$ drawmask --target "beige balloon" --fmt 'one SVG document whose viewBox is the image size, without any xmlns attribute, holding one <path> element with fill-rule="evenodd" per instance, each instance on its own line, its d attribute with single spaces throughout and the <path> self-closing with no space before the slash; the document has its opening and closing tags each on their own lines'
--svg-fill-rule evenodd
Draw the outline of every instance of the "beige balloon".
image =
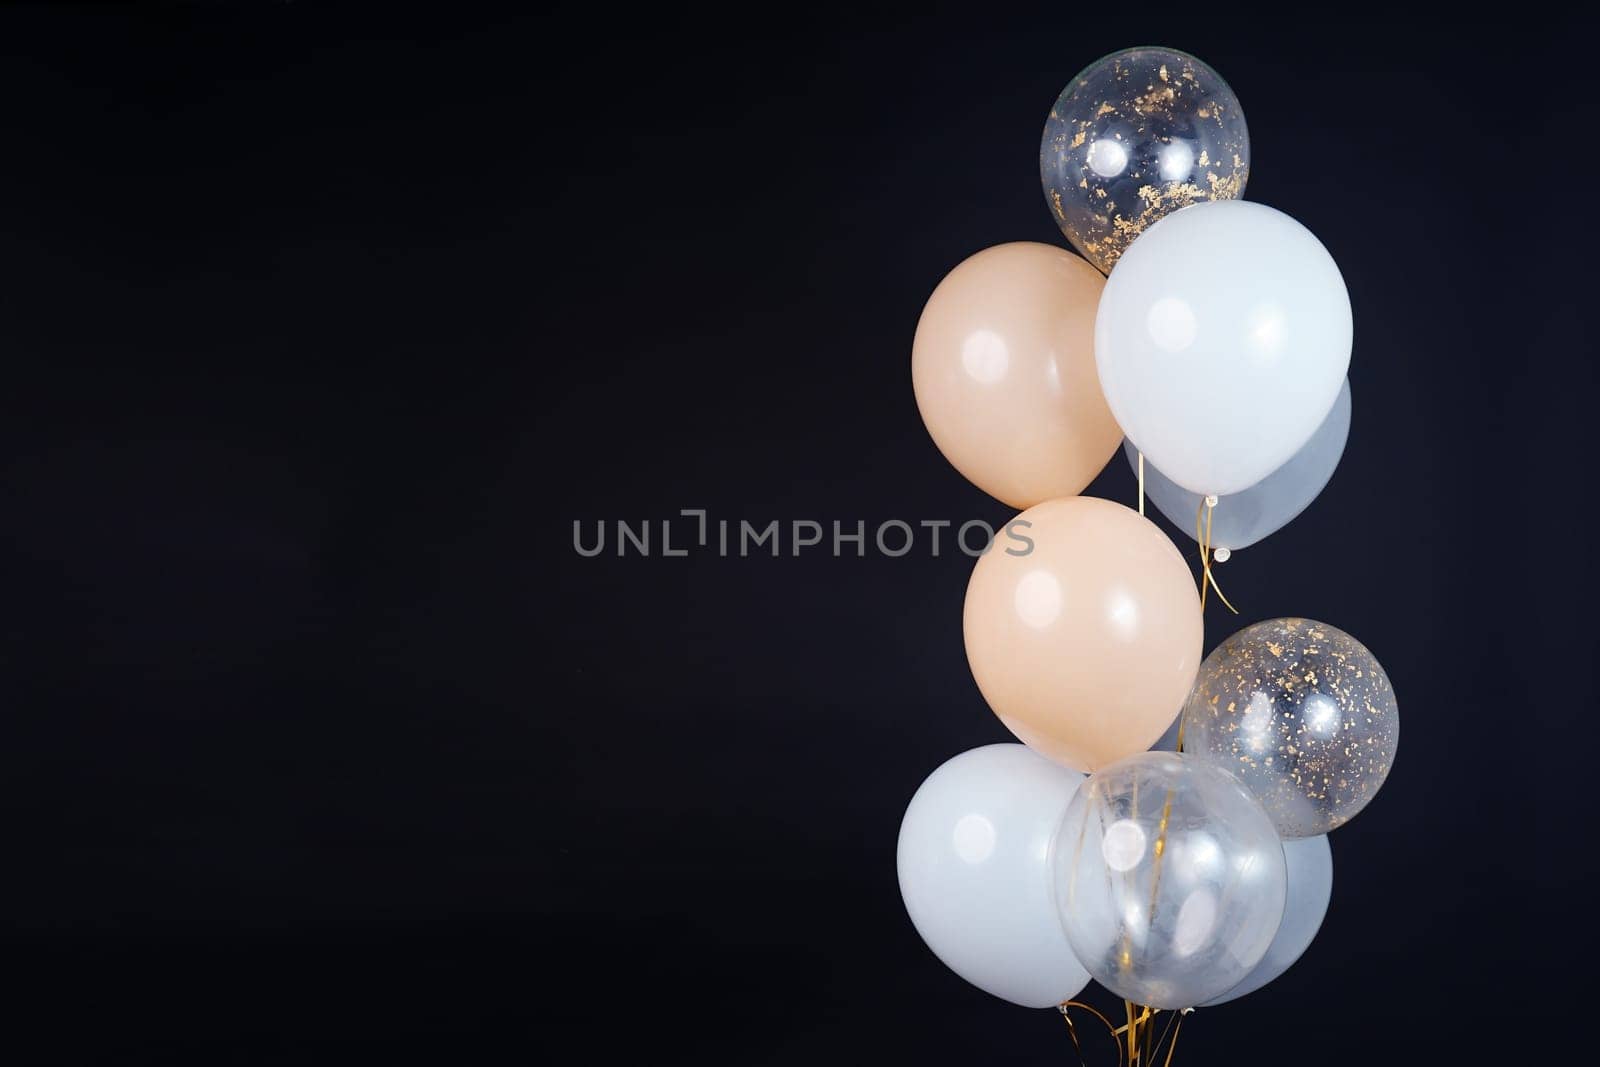
<svg viewBox="0 0 1600 1067">
<path fill-rule="evenodd" d="M 1202 610 L 1194 578 L 1178 549 L 1155 525 L 1129 508 L 1098 498 L 1072 497 L 1049 501 L 1024 511 L 976 564 L 966 594 L 964 618 L 965 643 L 971 669 L 985 699 L 1011 733 L 1045 756 L 1072 769 L 1088 772 L 1147 749 L 1160 738 L 1182 708 L 1198 673 L 1203 643 Z"/>
<path fill-rule="evenodd" d="M 1094 354 L 1094 318 L 1105 279 L 1082 258 L 1050 245 L 1018 241 L 975 253 L 949 273 L 932 294 L 919 321 L 913 348 L 913 383 L 919 410 L 936 445 L 957 470 L 984 491 L 1017 508 L 1081 492 L 1117 451 L 1122 435 L 1101 392 Z"/>
</svg>

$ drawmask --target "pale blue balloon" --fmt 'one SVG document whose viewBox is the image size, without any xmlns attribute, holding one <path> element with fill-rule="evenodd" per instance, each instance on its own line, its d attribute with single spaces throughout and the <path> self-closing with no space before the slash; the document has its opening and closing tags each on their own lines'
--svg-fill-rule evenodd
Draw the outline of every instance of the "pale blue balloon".
<svg viewBox="0 0 1600 1067">
<path fill-rule="evenodd" d="M 1211 517 L 1211 539 L 1213 548 L 1237 550 L 1253 544 L 1288 524 L 1320 494 L 1337 468 L 1348 437 L 1351 415 L 1351 392 L 1347 378 L 1323 423 L 1299 452 L 1257 484 L 1240 492 L 1220 497 Z M 1145 464 L 1145 494 L 1158 510 L 1193 539 L 1203 498 L 1173 483 L 1147 460 Z M 1138 453 L 1131 441 L 1124 440 L 1124 453 L 1137 476 Z"/>
<path fill-rule="evenodd" d="M 1307 838 L 1283 840 L 1287 876 L 1285 911 L 1277 932 L 1263 957 L 1240 983 L 1221 996 L 1205 1002 L 1201 1006 L 1220 1005 L 1253 992 L 1280 976 L 1301 957 L 1318 933 L 1331 900 L 1332 862 L 1328 837 L 1324 834 Z M 1181 714 L 1153 746 L 1151 751 L 1176 751 Z"/>
<path fill-rule="evenodd" d="M 1296 962 L 1310 945 L 1320 928 L 1331 900 L 1332 872 L 1331 850 L 1327 834 L 1314 837 L 1285 840 L 1283 844 L 1287 873 L 1285 912 L 1277 932 L 1262 959 L 1242 981 L 1223 995 L 1205 1002 L 1202 1006 L 1213 1006 L 1225 1003 L 1253 992 L 1280 976 Z"/>
</svg>

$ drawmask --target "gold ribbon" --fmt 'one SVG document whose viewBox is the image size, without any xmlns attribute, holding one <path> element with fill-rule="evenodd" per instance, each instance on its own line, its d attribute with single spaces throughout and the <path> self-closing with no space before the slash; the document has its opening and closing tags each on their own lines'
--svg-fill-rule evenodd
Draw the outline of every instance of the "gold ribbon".
<svg viewBox="0 0 1600 1067">
<path fill-rule="evenodd" d="M 1058 1005 L 1067 1027 L 1082 1067 L 1088 1067 L 1084 1052 L 1070 1009 L 1077 1008 L 1090 1013 L 1103 1025 L 1117 1047 L 1117 1067 L 1154 1067 L 1159 1059 L 1162 1067 L 1171 1067 L 1183 1018 L 1194 1009 L 1172 1011 L 1164 1026 L 1157 1028 L 1156 1019 L 1163 1010 L 1124 1001 L 1127 1022 L 1119 1026 L 1114 1025 L 1109 1017 L 1085 1001 L 1071 1000 Z M 1165 1057 L 1160 1056 L 1164 1047 Z"/>
<path fill-rule="evenodd" d="M 1226 607 L 1235 614 L 1239 614 L 1238 610 L 1230 603 L 1217 585 L 1211 566 L 1211 523 L 1214 506 L 1210 502 L 1212 498 L 1206 496 L 1197 510 L 1196 523 L 1196 538 L 1199 543 L 1202 563 L 1201 596 L 1203 610 L 1205 606 L 1208 587 L 1215 590 Z"/>
<path fill-rule="evenodd" d="M 1170 1067 L 1171 1062 L 1175 1049 L 1181 1026 L 1183 1019 L 1189 1012 L 1182 1012 L 1179 1017 L 1169 1046 L 1166 1067 Z"/>
<path fill-rule="evenodd" d="M 1121 1031 L 1115 1028 L 1108 1017 L 1092 1006 L 1084 1002 L 1074 1000 L 1061 1003 L 1059 1007 L 1067 1026 L 1080 1061 L 1080 1067 L 1087 1067 L 1076 1029 L 1071 1017 L 1070 1009 L 1076 1007 L 1088 1012 L 1100 1021 L 1111 1036 L 1118 1049 L 1118 1067 L 1122 1067 L 1124 1061 L 1122 1044 L 1120 1040 Z"/>
</svg>

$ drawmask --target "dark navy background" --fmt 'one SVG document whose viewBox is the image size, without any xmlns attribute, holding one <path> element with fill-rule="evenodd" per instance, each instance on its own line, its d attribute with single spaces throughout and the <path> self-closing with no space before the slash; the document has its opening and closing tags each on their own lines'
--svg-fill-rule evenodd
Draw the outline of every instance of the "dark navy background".
<svg viewBox="0 0 1600 1067">
<path fill-rule="evenodd" d="M 545 16 L 298 3 L 0 10 L 0 812 L 0 965 L 13 985 L 0 1038 L 8 1063 L 1071 1063 L 1061 1019 L 989 999 L 941 967 L 904 918 L 893 873 L 897 822 L 923 775 L 960 750 L 1007 738 L 971 683 L 960 640 L 965 556 L 578 558 L 572 521 L 670 519 L 683 507 L 750 521 L 1009 518 L 945 464 L 921 428 L 909 382 L 909 346 L 922 303 L 945 271 L 979 248 L 1019 238 L 1061 243 L 1037 186 L 1037 143 L 1047 109 L 1075 70 L 1113 48 L 1162 41 L 1198 53 L 1225 75 L 1245 104 L 1254 150 L 1248 194 L 1306 222 L 1342 265 L 1356 312 L 1353 433 L 1335 481 L 1294 526 L 1221 568 L 1240 617 L 1209 609 L 1207 647 L 1250 620 L 1299 613 L 1347 628 L 1383 659 L 1405 717 L 1398 765 L 1378 800 L 1336 837 L 1333 909 L 1304 961 L 1264 992 L 1189 1020 L 1175 1064 L 1354 1064 L 1520 1059 L 1580 1020 L 1535 1028 L 1533 1010 L 1581 1003 L 1589 908 L 1594 548 L 1584 518 L 1594 401 L 1592 217 L 1597 137 L 1583 28 L 1522 5 L 1507 24 L 1409 23 L 1394 9 L 1328 18 L 987 3 L 880 16 L 802 6 L 714 15 L 585 6 Z M 1119 456 L 1091 491 L 1131 503 L 1134 483 Z"/>
</svg>

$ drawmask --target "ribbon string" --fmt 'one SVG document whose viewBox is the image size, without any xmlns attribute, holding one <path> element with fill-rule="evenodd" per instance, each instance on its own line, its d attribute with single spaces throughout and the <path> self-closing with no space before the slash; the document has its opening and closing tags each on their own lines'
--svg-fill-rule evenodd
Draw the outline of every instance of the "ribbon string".
<svg viewBox="0 0 1600 1067">
<path fill-rule="evenodd" d="M 1156 1020 L 1163 1010 L 1123 1001 L 1127 1021 L 1120 1026 L 1114 1025 L 1109 1017 L 1086 1002 L 1071 999 L 1058 1005 L 1078 1056 L 1080 1067 L 1088 1067 L 1088 1061 L 1070 1010 L 1080 1009 L 1094 1016 L 1105 1028 L 1117 1049 L 1117 1067 L 1171 1067 L 1177 1041 L 1183 1020 L 1193 1009 L 1172 1010 L 1162 1026 Z"/>
<path fill-rule="evenodd" d="M 1069 1002 L 1065 1002 L 1059 1005 L 1059 1010 L 1064 1019 L 1081 1067 L 1087 1067 L 1087 1062 L 1084 1057 L 1083 1049 L 1070 1013 Z"/>
<path fill-rule="evenodd" d="M 1123 1047 L 1120 1038 L 1122 1031 L 1114 1026 L 1110 1019 L 1103 1013 L 1085 1002 L 1073 1000 L 1059 1004 L 1059 1009 L 1065 1020 L 1074 1045 L 1078 1050 L 1081 1067 L 1087 1067 L 1077 1033 L 1070 1014 L 1070 1008 L 1079 1008 L 1091 1014 L 1103 1024 L 1118 1050 L 1118 1067 L 1122 1067 L 1125 1063 Z"/>
<path fill-rule="evenodd" d="M 1215 506 L 1215 497 L 1205 497 L 1197 510 L 1196 521 L 1196 539 L 1199 543 L 1202 565 L 1201 593 L 1202 609 L 1205 607 L 1208 587 L 1215 590 L 1219 598 L 1229 610 L 1235 614 L 1239 614 L 1238 610 L 1229 602 L 1217 584 L 1211 565 L 1212 554 L 1211 541 L 1212 516 Z"/>
<path fill-rule="evenodd" d="M 1170 1042 L 1167 1046 L 1167 1053 L 1163 1067 L 1170 1067 L 1175 1050 L 1178 1036 L 1184 1017 L 1189 1013 L 1189 1009 L 1175 1013 L 1174 1018 L 1168 1020 L 1168 1028 L 1171 1033 Z M 1161 1040 L 1166 1041 L 1168 1032 L 1164 1031 Z M 1158 1050 L 1161 1042 L 1159 1040 L 1156 1047 Z"/>
</svg>

